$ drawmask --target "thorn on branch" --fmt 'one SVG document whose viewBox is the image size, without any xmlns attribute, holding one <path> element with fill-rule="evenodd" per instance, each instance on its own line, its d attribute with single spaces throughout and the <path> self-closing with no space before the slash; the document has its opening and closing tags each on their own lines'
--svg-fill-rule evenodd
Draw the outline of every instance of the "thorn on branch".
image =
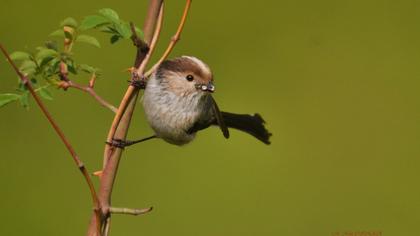
<svg viewBox="0 0 420 236">
<path fill-rule="evenodd" d="M 97 77 L 95 73 L 93 73 L 89 82 L 88 86 L 93 89 L 96 81 Z"/>
<path fill-rule="evenodd" d="M 102 176 L 103 170 L 98 170 L 100 171 L 96 171 L 91 174 L 94 176 L 96 176 L 100 178 Z"/>
<path fill-rule="evenodd" d="M 137 216 L 140 215 L 147 213 L 153 210 L 153 207 L 152 207 L 141 209 L 124 208 L 110 207 L 109 210 L 110 213 L 115 214 L 125 214 Z"/>
</svg>

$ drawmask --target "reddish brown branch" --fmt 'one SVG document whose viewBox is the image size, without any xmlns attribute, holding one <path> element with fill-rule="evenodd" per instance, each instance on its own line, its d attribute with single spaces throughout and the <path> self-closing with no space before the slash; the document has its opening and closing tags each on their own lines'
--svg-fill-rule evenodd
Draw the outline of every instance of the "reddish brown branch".
<svg viewBox="0 0 420 236">
<path fill-rule="evenodd" d="M 74 88 L 82 91 L 87 93 L 93 97 L 100 105 L 107 108 L 113 112 L 116 113 L 118 109 L 114 106 L 112 105 L 96 93 L 94 89 L 93 88 L 93 84 L 91 81 L 88 86 L 83 86 L 79 84 L 73 82 L 69 80 L 70 81 L 64 82 L 66 81 L 61 82 L 59 86 L 65 89 L 70 88 Z"/>
<path fill-rule="evenodd" d="M 111 143 L 115 135 L 115 133 L 123 115 L 129 103 L 132 98 L 134 93 L 139 92 L 134 86 L 130 86 L 127 90 L 121 102 L 118 110 L 115 116 L 109 132 L 107 138 L 107 143 Z M 144 59 L 135 73 L 138 75 L 142 75 L 146 66 L 150 59 L 151 55 L 154 51 L 161 31 L 162 22 L 163 22 L 164 5 L 163 0 L 158 17 L 157 23 L 151 42 L 150 49 L 147 54 L 143 59 Z M 104 160 L 103 166 L 105 167 L 109 157 L 110 157 L 113 149 L 111 146 L 107 145 L 105 149 Z"/>
<path fill-rule="evenodd" d="M 150 76 L 157 68 L 169 55 L 175 46 L 178 41 L 180 40 L 180 36 L 181 34 L 186 21 L 187 16 L 191 5 L 191 0 L 187 0 L 186 3 L 183 14 L 176 32 L 174 36 L 172 37 L 170 42 L 166 50 L 159 60 L 158 61 L 145 75 L 146 78 Z"/>
<path fill-rule="evenodd" d="M 26 76 L 22 74 L 15 64 L 11 59 L 4 47 L 0 43 L 0 49 L 16 72 L 21 80 L 33 97 L 37 104 L 40 108 L 53 128 L 56 132 L 60 139 L 64 144 L 71 155 L 73 160 L 84 177 L 88 185 L 91 194 L 92 200 L 94 206 L 95 214 L 96 219 L 100 219 L 101 215 L 99 209 L 101 208 L 99 200 L 93 183 L 88 171 L 83 163 L 76 153 L 74 149 L 56 122 L 53 118 L 51 114 L 43 103 L 42 101 L 36 93 L 31 83 Z M 99 228 L 99 224 L 96 224 L 96 227 Z"/>
<path fill-rule="evenodd" d="M 122 149 L 116 149 L 106 144 L 104 155 L 104 166 L 100 180 L 99 198 L 102 205 L 102 212 L 105 218 L 101 220 L 101 232 L 98 232 L 95 226 L 98 219 L 93 216 L 88 232 L 88 236 L 95 236 L 103 234 L 104 236 L 108 236 L 111 219 L 110 214 L 111 196 L 113 187 L 118 169 L 119 164 L 122 153 Z M 137 99 L 139 90 L 133 86 L 129 86 L 115 116 L 106 141 L 112 141 L 113 138 L 125 139 L 127 134 Z M 162 9 L 163 0 L 151 0 L 149 6 L 145 22 L 145 26 L 143 30 L 144 36 L 144 40 L 148 45 L 152 40 L 158 36 L 156 23 L 160 17 L 158 17 Z M 142 64 L 148 62 L 144 60 L 148 55 L 144 56 L 138 67 L 142 67 Z M 149 54 L 152 48 L 147 54 Z"/>
</svg>

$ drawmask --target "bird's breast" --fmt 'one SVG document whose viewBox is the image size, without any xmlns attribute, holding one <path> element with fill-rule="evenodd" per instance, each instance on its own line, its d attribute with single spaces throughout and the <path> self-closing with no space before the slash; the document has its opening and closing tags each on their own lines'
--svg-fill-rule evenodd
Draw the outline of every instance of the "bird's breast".
<svg viewBox="0 0 420 236">
<path fill-rule="evenodd" d="M 189 134 L 186 132 L 200 117 L 204 108 L 200 103 L 201 97 L 198 93 L 183 96 L 177 95 L 163 88 L 154 80 L 150 80 L 145 91 L 143 98 L 143 105 L 149 123 L 157 136 L 173 144 L 182 145 L 190 142 L 194 138 L 195 134 Z"/>
</svg>

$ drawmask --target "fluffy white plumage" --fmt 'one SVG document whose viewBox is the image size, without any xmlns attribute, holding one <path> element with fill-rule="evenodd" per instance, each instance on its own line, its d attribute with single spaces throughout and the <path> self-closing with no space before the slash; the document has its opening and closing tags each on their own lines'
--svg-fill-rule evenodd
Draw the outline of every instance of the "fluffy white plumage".
<svg viewBox="0 0 420 236">
<path fill-rule="evenodd" d="M 187 132 L 199 119 L 208 119 L 212 117 L 211 112 L 211 94 L 196 89 L 192 90 L 187 89 L 190 82 L 186 81 L 184 73 L 170 73 L 167 77 L 159 78 L 155 72 L 149 80 L 142 100 L 147 119 L 157 137 L 161 138 L 170 143 L 178 145 L 183 145 L 193 140 L 195 136 L 195 132 L 190 134 Z"/>
</svg>

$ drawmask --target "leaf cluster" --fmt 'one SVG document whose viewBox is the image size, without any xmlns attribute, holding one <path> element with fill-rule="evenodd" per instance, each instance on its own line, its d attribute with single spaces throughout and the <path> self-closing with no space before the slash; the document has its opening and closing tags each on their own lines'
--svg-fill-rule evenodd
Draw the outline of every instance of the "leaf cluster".
<svg viewBox="0 0 420 236">
<path fill-rule="evenodd" d="M 59 46 L 56 40 L 49 40 L 45 42 L 43 46 L 38 46 L 34 52 L 28 51 L 14 51 L 10 56 L 13 61 L 20 63 L 19 69 L 32 83 L 37 93 L 43 98 L 49 100 L 53 98 L 50 91 L 50 87 L 57 87 L 63 79 L 63 73 L 76 75 L 80 73 L 94 74 L 97 78 L 99 75 L 99 69 L 87 64 L 75 62 L 74 55 L 72 49 L 75 44 L 84 43 L 100 48 L 101 46 L 98 40 L 94 37 L 85 33 L 87 30 L 95 29 L 105 33 L 110 34 L 110 42 L 113 44 L 121 39 L 130 39 L 132 35 L 130 24 L 120 19 L 118 14 L 113 10 L 109 8 L 99 9 L 97 14 L 85 17 L 80 23 L 70 16 L 61 22 L 59 29 L 50 34 L 51 37 L 61 38 L 63 44 Z M 19 79 L 19 83 L 15 93 L 8 93 L 0 94 L 0 107 L 15 101 L 19 101 L 22 106 L 26 108 L 28 107 L 29 92 Z M 142 32 L 136 27 L 137 34 L 141 36 Z"/>
</svg>

